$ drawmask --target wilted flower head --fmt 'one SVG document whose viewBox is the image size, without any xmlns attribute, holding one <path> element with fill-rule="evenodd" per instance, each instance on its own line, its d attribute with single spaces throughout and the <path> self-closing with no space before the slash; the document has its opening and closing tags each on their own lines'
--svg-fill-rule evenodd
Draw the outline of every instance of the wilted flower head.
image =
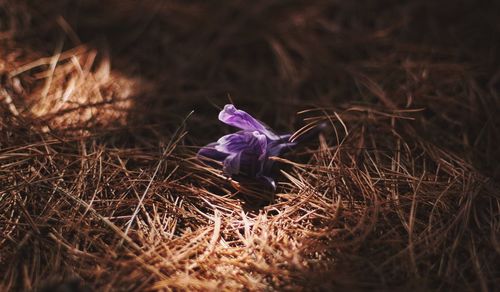
<svg viewBox="0 0 500 292">
<path fill-rule="evenodd" d="M 219 115 L 219 120 L 229 125 L 239 128 L 238 132 L 221 137 L 217 142 L 211 143 L 202 148 L 198 153 L 198 157 L 209 164 L 214 161 L 222 163 L 224 174 L 230 177 L 239 176 L 247 178 L 257 179 L 265 181 L 275 190 L 275 181 L 270 177 L 270 173 L 273 162 L 269 157 L 280 155 L 284 150 L 296 145 L 296 142 L 289 142 L 290 134 L 284 135 L 278 135 L 263 123 L 254 118 L 244 111 L 236 109 L 233 104 L 227 104 Z"/>
</svg>

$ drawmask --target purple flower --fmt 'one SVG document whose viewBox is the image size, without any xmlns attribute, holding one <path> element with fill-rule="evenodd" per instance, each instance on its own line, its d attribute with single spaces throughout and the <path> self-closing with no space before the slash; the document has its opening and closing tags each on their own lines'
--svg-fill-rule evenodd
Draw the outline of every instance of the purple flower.
<svg viewBox="0 0 500 292">
<path fill-rule="evenodd" d="M 274 189 L 276 188 L 274 180 L 270 177 L 270 173 L 273 162 L 269 157 L 280 155 L 283 151 L 296 145 L 296 142 L 289 142 L 290 134 L 278 135 L 263 123 L 254 118 L 244 111 L 236 109 L 233 104 L 227 104 L 219 115 L 219 120 L 229 125 L 239 128 L 238 132 L 221 137 L 217 142 L 211 143 L 200 149 L 198 153 L 198 158 L 207 163 L 214 166 L 222 164 L 224 174 L 230 177 L 241 177 L 262 180 Z"/>
</svg>

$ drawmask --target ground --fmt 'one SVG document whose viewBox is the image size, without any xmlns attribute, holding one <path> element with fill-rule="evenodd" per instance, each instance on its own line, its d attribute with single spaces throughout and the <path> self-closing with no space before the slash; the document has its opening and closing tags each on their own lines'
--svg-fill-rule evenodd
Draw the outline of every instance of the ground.
<svg viewBox="0 0 500 292">
<path fill-rule="evenodd" d="M 0 283 L 0 290 L 89 291 L 142 290 L 429 290 L 492 291 L 498 287 L 500 254 L 500 52 L 500 5 L 494 1 L 152 1 L 114 0 L 46 1 L 0 0 Z M 259 118 L 280 133 L 292 133 L 323 122 L 328 126 L 320 135 L 276 160 L 275 176 L 278 186 L 275 193 L 257 189 L 251 191 L 196 159 L 197 149 L 234 130 L 216 120 L 219 110 L 229 102 Z"/>
</svg>

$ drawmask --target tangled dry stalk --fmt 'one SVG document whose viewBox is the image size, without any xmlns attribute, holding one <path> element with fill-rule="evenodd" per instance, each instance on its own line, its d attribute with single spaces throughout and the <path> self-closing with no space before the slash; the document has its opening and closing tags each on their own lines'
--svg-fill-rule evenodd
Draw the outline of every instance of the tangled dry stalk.
<svg viewBox="0 0 500 292">
<path fill-rule="evenodd" d="M 0 290 L 35 290 L 59 288 L 110 290 L 268 290 L 387 289 L 492 291 L 500 281 L 500 188 L 500 103 L 499 6 L 493 2 L 446 1 L 435 4 L 424 1 L 292 1 L 287 4 L 277 1 L 96 1 L 0 1 Z M 276 161 L 280 164 L 279 187 L 273 198 L 256 198 L 193 158 L 196 149 L 227 131 L 216 122 L 217 108 L 227 102 L 228 95 L 240 106 L 283 132 L 325 121 L 331 126 L 317 140 Z"/>
</svg>

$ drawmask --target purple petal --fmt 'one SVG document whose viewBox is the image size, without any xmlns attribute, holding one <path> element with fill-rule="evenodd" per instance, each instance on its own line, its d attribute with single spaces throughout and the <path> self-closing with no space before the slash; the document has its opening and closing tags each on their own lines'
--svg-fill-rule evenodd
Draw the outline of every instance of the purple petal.
<svg viewBox="0 0 500 292">
<path fill-rule="evenodd" d="M 268 147 L 268 156 L 279 156 L 285 150 L 290 150 L 295 146 L 298 144 L 293 142 L 283 143 L 276 142 L 274 143 L 270 143 Z"/>
<path fill-rule="evenodd" d="M 229 154 L 221 152 L 217 150 L 216 149 L 217 143 L 215 142 L 207 145 L 203 147 L 198 151 L 197 155 L 198 159 L 206 161 L 207 160 L 211 160 L 218 161 L 222 162 L 228 155 Z"/>
<path fill-rule="evenodd" d="M 248 177 L 255 177 L 261 174 L 262 172 L 265 159 L 262 159 L 260 155 L 250 150 L 245 150 L 240 153 L 239 173 Z"/>
<path fill-rule="evenodd" d="M 229 176 L 238 174 L 240 171 L 240 162 L 241 152 L 233 154 L 232 154 L 227 157 L 224 161 L 223 166 L 223 172 Z"/>
<path fill-rule="evenodd" d="M 262 181 L 269 187 L 274 191 L 276 190 L 276 184 L 274 180 L 270 177 L 266 176 L 261 176 Z"/>
<path fill-rule="evenodd" d="M 236 133 L 223 136 L 217 141 L 217 145 L 215 147 L 216 150 L 223 153 L 232 154 L 238 153 L 245 150 L 255 153 L 259 156 L 259 159 L 264 159 L 267 149 L 267 140 L 266 136 L 262 134 L 257 131 L 252 132 L 246 131 L 241 131 Z"/>
<path fill-rule="evenodd" d="M 284 135 L 279 135 L 279 140 L 284 142 L 285 141 L 289 141 L 289 138 L 293 135 L 291 134 L 282 134 Z"/>
<path fill-rule="evenodd" d="M 298 143 L 291 142 L 285 143 L 281 143 L 276 141 L 272 141 L 268 146 L 268 154 L 267 152 L 268 157 L 275 156 L 279 156 L 285 152 L 293 149 L 297 144 Z M 272 168 L 274 164 L 274 161 L 270 159 L 266 159 L 264 162 L 263 167 L 261 174 L 265 174 L 270 173 Z"/>
<path fill-rule="evenodd" d="M 210 143 L 199 150 L 197 154 L 197 158 L 207 165 L 208 165 L 214 168 L 220 168 L 222 162 L 226 159 L 228 155 L 227 153 L 223 153 L 216 150 L 215 147 L 218 143 Z"/>
<path fill-rule="evenodd" d="M 274 133 L 266 126 L 261 122 L 254 118 L 250 115 L 244 111 L 236 109 L 234 105 L 230 104 L 226 104 L 224 108 L 219 115 L 219 120 L 229 125 L 239 128 L 243 130 L 252 131 L 258 131 L 265 135 L 272 140 L 278 140 L 279 136 Z"/>
<path fill-rule="evenodd" d="M 224 166 L 223 171 L 228 175 L 242 175 L 246 177 L 252 177 L 254 178 L 260 176 L 263 171 L 264 164 L 266 160 L 260 158 L 258 153 L 257 153 L 251 149 L 245 149 L 245 150 L 229 155 L 224 161 Z"/>
</svg>

